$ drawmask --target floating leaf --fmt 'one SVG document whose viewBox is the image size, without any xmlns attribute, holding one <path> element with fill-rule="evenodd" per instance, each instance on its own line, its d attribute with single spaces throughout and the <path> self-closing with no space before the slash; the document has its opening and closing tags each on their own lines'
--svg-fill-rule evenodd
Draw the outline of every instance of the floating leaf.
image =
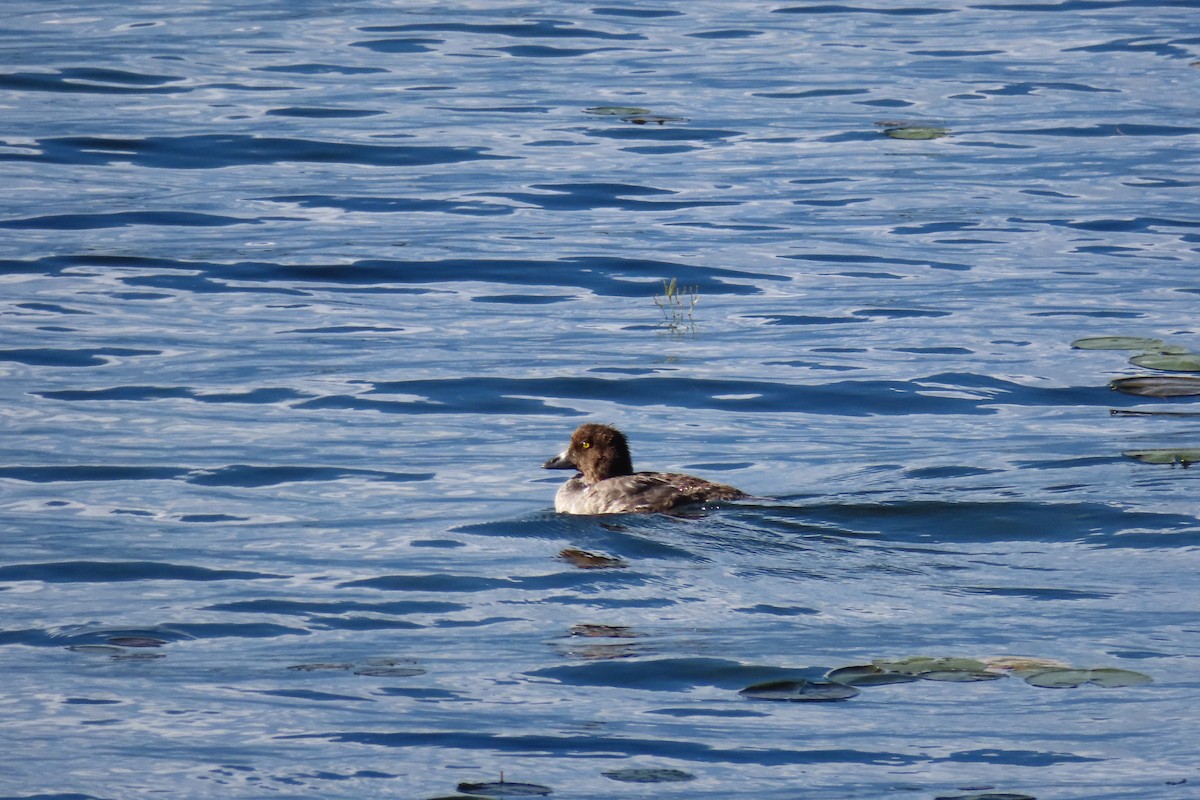
<svg viewBox="0 0 1200 800">
<path fill-rule="evenodd" d="M 681 122 L 686 121 L 685 117 L 636 114 L 621 117 L 624 121 L 640 125 L 652 123 L 662 125 L 668 122 Z"/>
<path fill-rule="evenodd" d="M 912 657 L 896 661 L 876 660 L 871 663 L 884 670 L 919 676 L 927 672 L 959 671 L 976 672 L 985 670 L 986 666 L 983 662 L 975 659 L 947 657 Z"/>
<path fill-rule="evenodd" d="M 353 674 L 358 676 L 373 677 L 412 677 L 426 674 L 427 670 L 411 667 L 382 667 L 366 667 L 354 670 Z"/>
<path fill-rule="evenodd" d="M 1200 377 L 1172 376 L 1136 376 L 1116 379 L 1110 382 L 1110 387 L 1114 390 L 1133 395 L 1149 397 L 1175 397 L 1200 395 Z"/>
<path fill-rule="evenodd" d="M 1161 352 L 1166 344 L 1160 339 L 1125 336 L 1101 336 L 1077 339 L 1071 343 L 1071 347 L 1076 349 L 1099 350 L 1139 350 Z"/>
<path fill-rule="evenodd" d="M 1152 678 L 1142 673 L 1112 668 L 1086 669 L 1071 669 L 1055 669 L 1035 672 L 1023 676 L 1028 684 L 1042 688 L 1075 688 L 1088 683 L 1105 688 L 1114 688 L 1143 685 L 1152 682 Z"/>
<path fill-rule="evenodd" d="M 128 636 L 116 636 L 106 639 L 107 643 L 113 645 L 121 647 L 147 648 L 152 647 L 160 647 L 169 643 L 165 640 L 150 637 Z"/>
<path fill-rule="evenodd" d="M 947 682 L 977 682 L 994 680 L 1006 677 L 1003 673 L 991 672 L 984 670 L 937 670 L 920 673 L 919 677 L 924 680 Z"/>
<path fill-rule="evenodd" d="M 1037 800 L 1033 796 L 1022 794 L 985 792 L 983 793 L 977 793 L 961 795 L 943 796 L 939 796 L 934 800 Z"/>
<path fill-rule="evenodd" d="M 1200 372 L 1200 354 L 1188 353 L 1150 353 L 1130 358 L 1130 363 L 1145 368 L 1167 371 L 1180 372 Z"/>
<path fill-rule="evenodd" d="M 626 626 L 591 624 L 585 624 L 574 625 L 570 631 L 572 636 L 592 638 L 635 638 L 639 635 L 631 628 Z"/>
<path fill-rule="evenodd" d="M 633 116 L 646 115 L 652 112 L 648 109 L 637 107 L 605 106 L 599 106 L 585 109 L 585 113 L 607 116 Z"/>
<path fill-rule="evenodd" d="M 872 664 L 884 671 L 913 676 L 920 679 L 947 682 L 972 682 L 992 680 L 1003 677 L 1003 673 L 989 671 L 986 664 L 976 659 L 945 657 L 940 658 L 924 657 L 912 657 L 897 661 L 876 660 Z"/>
<path fill-rule="evenodd" d="M 906 674 L 884 670 L 874 665 L 856 665 L 831 670 L 825 676 L 828 680 L 856 687 L 868 687 L 913 682 L 919 679 L 916 675 Z"/>
<path fill-rule="evenodd" d="M 906 126 L 885 129 L 884 134 L 890 138 L 906 140 L 927 140 L 945 137 L 949 134 L 949 130 L 943 127 L 929 126 Z"/>
<path fill-rule="evenodd" d="M 558 555 L 562 559 L 581 569 L 607 569 L 624 568 L 629 565 L 621 559 L 574 548 L 562 549 Z"/>
<path fill-rule="evenodd" d="M 1192 464 L 1200 461 L 1200 448 L 1166 448 L 1135 451 L 1125 451 L 1123 455 L 1143 463 L 1154 464 L 1178 464 L 1186 468 Z"/>
<path fill-rule="evenodd" d="M 694 780 L 695 776 L 685 771 L 667 768 L 634 768 L 628 769 L 607 771 L 600 773 L 606 777 L 617 781 L 635 783 L 653 783 L 684 782 Z"/>
<path fill-rule="evenodd" d="M 767 682 L 753 685 L 740 691 L 739 695 L 754 699 L 801 702 L 827 702 L 849 699 L 861 693 L 853 687 L 840 683 L 824 681 L 810 681 L 801 679 L 796 681 L 788 680 Z"/>
<path fill-rule="evenodd" d="M 311 671 L 334 670 L 349 670 L 353 668 L 353 665 L 348 663 L 308 663 L 289 666 L 287 669 L 291 671 L 300 671 L 304 672 Z"/>
<path fill-rule="evenodd" d="M 479 783 L 459 783 L 457 787 L 458 791 L 473 795 L 514 796 L 539 796 L 552 794 L 553 790 L 548 787 L 536 784 L 502 781 Z"/>
<path fill-rule="evenodd" d="M 1048 669 L 1069 668 L 1068 664 L 1052 659 L 1023 656 L 998 656 L 985 659 L 987 669 L 1015 671 L 1044 670 Z"/>
</svg>

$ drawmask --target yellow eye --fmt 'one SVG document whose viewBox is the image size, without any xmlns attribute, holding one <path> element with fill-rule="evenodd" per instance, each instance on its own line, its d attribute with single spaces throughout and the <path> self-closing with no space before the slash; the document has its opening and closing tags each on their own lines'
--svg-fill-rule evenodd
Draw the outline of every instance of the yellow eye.
<svg viewBox="0 0 1200 800">
<path fill-rule="evenodd" d="M 591 446 L 590 442 L 583 442 L 581 446 L 583 449 L 587 449 Z"/>
</svg>

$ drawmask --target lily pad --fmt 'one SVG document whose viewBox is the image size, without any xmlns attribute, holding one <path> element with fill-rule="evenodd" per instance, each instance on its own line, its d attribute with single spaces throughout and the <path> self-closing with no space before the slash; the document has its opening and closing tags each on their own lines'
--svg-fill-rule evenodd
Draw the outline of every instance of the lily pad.
<svg viewBox="0 0 1200 800">
<path fill-rule="evenodd" d="M 887 671 L 921 676 L 925 673 L 948 671 L 966 671 L 971 672 L 982 671 L 986 669 L 984 662 L 975 659 L 947 657 L 925 657 L 919 656 L 905 659 L 892 661 L 886 660 L 876 660 L 871 663 L 876 666 Z"/>
<path fill-rule="evenodd" d="M 943 796 L 939 796 L 934 800 L 1037 800 L 1032 796 L 1023 794 L 1009 793 L 984 792 L 960 795 Z"/>
<path fill-rule="evenodd" d="M 559 558 L 581 569 L 616 569 L 629 567 L 627 563 L 621 559 L 575 548 L 566 548 L 559 552 Z"/>
<path fill-rule="evenodd" d="M 353 664 L 345 663 L 332 663 L 324 662 L 322 663 L 309 663 L 293 665 L 287 667 L 288 670 L 306 672 L 313 671 L 336 670 L 343 671 L 353 669 Z"/>
<path fill-rule="evenodd" d="M 1023 676 L 1027 684 L 1043 688 L 1075 688 L 1087 683 L 1105 688 L 1115 688 L 1144 685 L 1152 682 L 1152 678 L 1142 673 L 1114 668 L 1100 668 L 1096 669 L 1057 669 L 1034 672 Z"/>
<path fill-rule="evenodd" d="M 412 677 L 426 674 L 427 670 L 418 668 L 404 667 L 367 667 L 354 670 L 353 674 L 358 676 L 371 677 L 393 677 L 397 678 L 406 677 Z"/>
<path fill-rule="evenodd" d="M 1165 345 L 1162 339 L 1125 336 L 1101 336 L 1077 339 L 1070 344 L 1073 349 L 1099 350 L 1137 350 L 1161 352 Z"/>
<path fill-rule="evenodd" d="M 904 126 L 906 127 L 886 128 L 883 133 L 890 138 L 905 140 L 926 140 L 940 138 L 949 135 L 949 129 L 935 126 Z"/>
<path fill-rule="evenodd" d="M 600 106 L 585 109 L 585 113 L 607 116 L 622 116 L 620 117 L 632 116 L 647 115 L 652 113 L 650 109 L 635 107 L 609 106 Z"/>
<path fill-rule="evenodd" d="M 828 672 L 825 676 L 828 680 L 856 687 L 866 687 L 888 685 L 899 683 L 915 682 L 920 679 L 915 675 L 884 670 L 874 665 L 854 665 L 835 669 Z"/>
<path fill-rule="evenodd" d="M 985 660 L 986 667 L 991 670 L 1000 670 L 1016 672 L 1065 668 L 1069 668 L 1068 664 L 1057 660 L 1039 657 L 1006 655 L 1002 656 L 990 657 Z"/>
<path fill-rule="evenodd" d="M 542 796 L 552 794 L 553 790 L 549 787 L 529 783 L 511 782 L 502 780 L 497 782 L 475 783 L 459 783 L 457 787 L 458 791 L 473 795 L 487 795 L 499 797 L 504 796 Z"/>
<path fill-rule="evenodd" d="M 631 628 L 627 626 L 608 625 L 584 623 L 573 626 L 570 631 L 572 636 L 591 638 L 635 638 L 639 635 Z"/>
<path fill-rule="evenodd" d="M 107 639 L 107 643 L 113 645 L 121 647 L 145 648 L 152 647 L 161 647 L 169 643 L 165 640 L 150 637 L 132 636 L 115 636 Z"/>
<path fill-rule="evenodd" d="M 1144 368 L 1176 372 L 1200 372 L 1200 354 L 1190 353 L 1169 354 L 1165 353 L 1149 353 L 1130 358 L 1130 363 Z"/>
<path fill-rule="evenodd" d="M 621 117 L 624 121 L 639 125 L 652 124 L 662 125 L 669 122 L 682 122 L 687 121 L 685 117 L 657 115 L 636 114 Z"/>
<path fill-rule="evenodd" d="M 1110 387 L 1117 391 L 1138 396 L 1153 397 L 1176 397 L 1200 395 L 1200 377 L 1174 376 L 1134 376 L 1132 377 L 1115 379 L 1110 382 Z"/>
<path fill-rule="evenodd" d="M 947 682 L 978 682 L 994 680 L 1006 677 L 1006 674 L 981 670 L 935 670 L 919 674 L 919 677 L 924 680 Z"/>
<path fill-rule="evenodd" d="M 603 776 L 616 781 L 635 783 L 656 783 L 683 782 L 695 780 L 695 776 L 685 771 L 667 768 L 631 768 L 633 769 L 614 770 L 602 772 Z"/>
<path fill-rule="evenodd" d="M 799 702 L 829 702 L 849 699 L 860 694 L 858 689 L 841 683 L 826 681 L 801 680 L 788 680 L 767 682 L 753 685 L 740 691 L 739 695 L 754 699 Z"/>
<path fill-rule="evenodd" d="M 1156 449 L 1133 451 L 1125 451 L 1123 455 L 1143 463 L 1154 464 L 1178 464 L 1186 468 L 1194 463 L 1200 462 L 1200 448 L 1166 448 L 1162 449 Z"/>
</svg>

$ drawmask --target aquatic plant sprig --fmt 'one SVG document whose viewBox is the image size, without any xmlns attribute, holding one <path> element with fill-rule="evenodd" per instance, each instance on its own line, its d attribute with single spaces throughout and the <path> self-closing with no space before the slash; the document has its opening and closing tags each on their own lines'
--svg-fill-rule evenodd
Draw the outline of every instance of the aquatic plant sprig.
<svg viewBox="0 0 1200 800">
<path fill-rule="evenodd" d="M 656 293 L 652 299 L 664 316 L 664 326 L 674 334 L 683 330 L 695 331 L 694 310 L 700 299 L 698 286 L 680 287 L 676 278 L 672 277 L 669 281 L 663 280 L 663 290 L 661 295 Z"/>
</svg>

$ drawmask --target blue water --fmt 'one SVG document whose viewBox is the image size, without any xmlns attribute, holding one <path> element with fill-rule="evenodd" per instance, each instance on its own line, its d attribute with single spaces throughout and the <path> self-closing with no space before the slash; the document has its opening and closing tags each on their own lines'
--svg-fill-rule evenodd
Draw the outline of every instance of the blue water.
<svg viewBox="0 0 1200 800">
<path fill-rule="evenodd" d="M 1200 470 L 1134 462 L 1124 451 L 1200 445 L 1198 419 L 1111 411 L 1198 412 L 1195 401 L 1135 398 L 1108 390 L 1110 378 L 1140 373 L 1123 352 L 1071 350 L 1077 337 L 1134 334 L 1200 350 L 1200 6 L 1193 0 L 688 2 L 130 4 L 12 0 L 0 25 L 0 177 L 0 417 L 0 663 L 4 677 L 0 795 L 9 798 L 433 798 L 457 794 L 458 783 L 537 783 L 562 798 L 921 798 L 999 793 L 1040 798 L 1193 798 L 1200 778 L 1194 711 L 1200 700 Z M 685 470 L 738 486 L 759 498 L 685 518 L 568 518 L 551 511 L 559 474 L 539 470 L 581 420 L 607 420 L 628 432 L 640 468 Z M 1145 673 L 1150 685 L 1044 690 L 1019 679 L 875 687 L 844 703 L 766 703 L 737 694 L 758 681 L 820 677 L 828 668 L 912 656 L 1023 656 Z M 633 769 L 679 770 L 692 780 L 639 784 L 604 774 Z M 568 548 L 620 559 L 619 568 L 585 569 L 559 555 Z M 670 279 L 692 291 L 674 312 L 653 301 Z M 941 139 L 894 140 L 885 128 L 944 127 Z"/>
</svg>

